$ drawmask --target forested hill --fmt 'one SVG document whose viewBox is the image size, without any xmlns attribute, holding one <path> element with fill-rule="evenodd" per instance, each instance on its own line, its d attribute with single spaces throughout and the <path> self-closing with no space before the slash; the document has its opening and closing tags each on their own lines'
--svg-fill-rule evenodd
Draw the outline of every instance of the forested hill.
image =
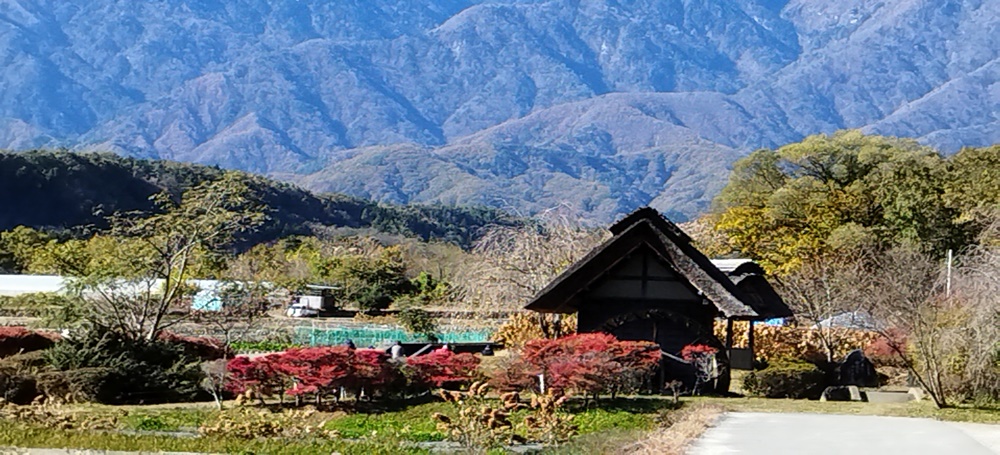
<svg viewBox="0 0 1000 455">
<path fill-rule="evenodd" d="M 105 153 L 76 153 L 61 151 L 32 151 L 20 153 L 0 152 L 0 232 L 19 225 L 59 230 L 101 228 L 106 216 L 117 211 L 153 210 L 149 196 L 164 190 L 176 196 L 196 184 L 222 176 L 223 170 L 213 167 L 168 161 L 127 158 Z M 518 223 L 516 219 L 498 210 L 477 208 L 422 205 L 390 205 L 338 194 L 315 194 L 292 185 L 245 173 L 252 189 L 268 211 L 270 220 L 255 233 L 251 241 L 265 241 L 293 234 L 309 234 L 322 227 L 349 228 L 448 241 L 467 247 L 487 225 Z"/>
</svg>

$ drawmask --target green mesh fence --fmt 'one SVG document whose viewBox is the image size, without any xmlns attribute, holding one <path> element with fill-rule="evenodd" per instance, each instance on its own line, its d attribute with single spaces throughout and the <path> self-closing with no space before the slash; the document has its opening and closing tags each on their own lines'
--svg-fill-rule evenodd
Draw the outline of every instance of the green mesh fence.
<svg viewBox="0 0 1000 455">
<path fill-rule="evenodd" d="M 314 346 L 330 346 L 343 344 L 348 338 L 358 347 L 374 346 L 383 347 L 393 344 L 395 341 L 410 342 L 427 341 L 423 336 L 410 333 L 397 327 L 362 326 L 361 327 L 323 328 L 300 327 L 295 330 L 294 341 L 298 344 Z M 439 341 L 451 343 L 474 342 L 482 342 L 489 341 L 492 331 L 487 329 L 468 329 L 462 330 L 457 329 L 453 330 L 442 330 L 438 334 Z"/>
</svg>

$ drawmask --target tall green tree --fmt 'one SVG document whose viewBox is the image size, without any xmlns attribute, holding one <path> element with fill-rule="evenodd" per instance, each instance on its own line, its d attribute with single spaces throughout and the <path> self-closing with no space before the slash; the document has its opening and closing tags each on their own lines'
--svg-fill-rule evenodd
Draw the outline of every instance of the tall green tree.
<svg viewBox="0 0 1000 455">
<path fill-rule="evenodd" d="M 968 244 L 974 234 L 960 218 L 962 203 L 950 203 L 948 186 L 951 173 L 948 162 L 938 153 L 911 140 L 865 135 L 857 131 L 843 131 L 830 135 L 817 135 L 775 150 L 760 150 L 737 162 L 726 187 L 714 201 L 712 217 L 716 230 L 724 234 L 734 251 L 757 259 L 772 272 L 789 272 L 807 260 L 843 248 L 885 248 L 897 245 L 907 245 L 937 254 Z"/>
<path fill-rule="evenodd" d="M 948 171 L 945 180 L 945 193 L 944 198 L 947 204 L 961 213 L 961 220 L 974 223 L 978 226 L 985 227 L 1000 217 L 1000 144 L 989 147 L 977 148 L 965 148 L 949 158 L 947 165 Z"/>
</svg>

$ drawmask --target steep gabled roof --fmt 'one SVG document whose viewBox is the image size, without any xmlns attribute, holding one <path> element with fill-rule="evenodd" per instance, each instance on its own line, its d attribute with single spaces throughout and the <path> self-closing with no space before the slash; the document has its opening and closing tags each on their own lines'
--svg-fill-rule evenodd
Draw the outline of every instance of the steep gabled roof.
<svg viewBox="0 0 1000 455">
<path fill-rule="evenodd" d="M 647 207 L 636 211 L 614 225 L 610 229 L 614 236 L 571 266 L 541 291 L 525 308 L 536 311 L 554 313 L 574 313 L 580 302 L 580 294 L 633 251 L 643 246 L 647 246 L 669 264 L 727 317 L 754 318 L 759 315 L 746 303 L 744 298 L 733 282 L 692 245 L 688 236 L 674 224 L 664 218 L 655 210 Z"/>
</svg>

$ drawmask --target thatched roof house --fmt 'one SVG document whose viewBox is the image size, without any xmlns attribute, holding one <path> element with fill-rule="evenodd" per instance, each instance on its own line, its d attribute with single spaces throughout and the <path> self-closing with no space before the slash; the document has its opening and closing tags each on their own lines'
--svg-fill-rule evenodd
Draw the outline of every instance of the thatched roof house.
<svg viewBox="0 0 1000 455">
<path fill-rule="evenodd" d="M 654 341 L 660 345 L 665 357 L 660 382 L 674 378 L 692 382 L 692 373 L 678 355 L 685 345 L 704 344 L 715 346 L 721 352 L 717 357 L 727 367 L 733 320 L 759 320 L 788 316 L 792 313 L 766 280 L 762 269 L 750 261 L 721 261 L 722 269 L 694 247 L 690 239 L 680 228 L 649 207 L 634 212 L 609 228 L 613 236 L 570 267 L 541 291 L 525 308 L 544 313 L 578 313 L 578 332 L 604 331 L 621 339 Z M 718 317 L 730 320 L 730 333 L 725 343 L 715 337 L 712 324 Z M 728 367 L 727 377 L 716 386 L 728 389 Z"/>
</svg>

